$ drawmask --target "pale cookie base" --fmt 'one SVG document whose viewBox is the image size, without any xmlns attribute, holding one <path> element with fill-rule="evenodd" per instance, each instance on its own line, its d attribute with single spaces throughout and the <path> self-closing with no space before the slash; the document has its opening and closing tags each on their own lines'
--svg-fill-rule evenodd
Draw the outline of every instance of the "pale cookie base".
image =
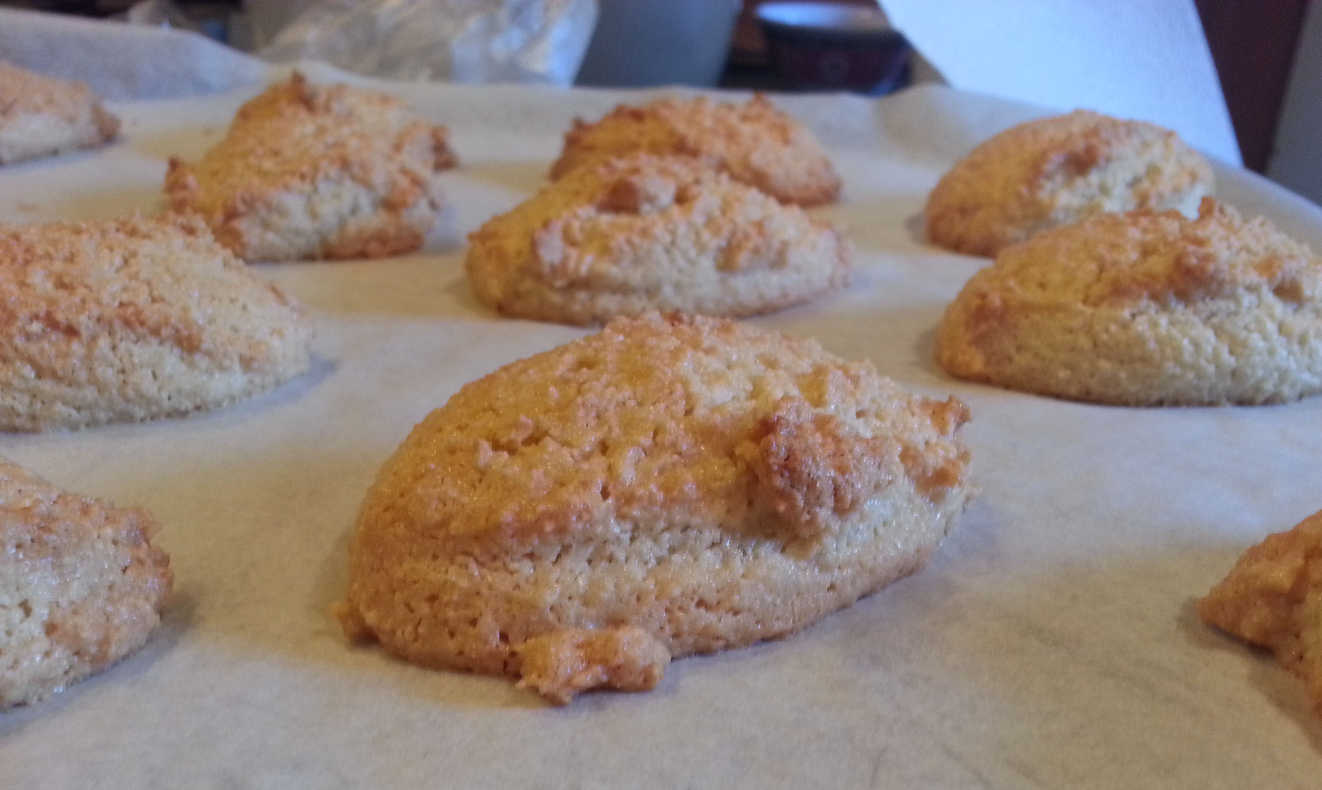
<svg viewBox="0 0 1322 790">
<path fill-rule="evenodd" d="M 567 704 L 578 692 L 603 687 L 626 691 L 646 691 L 657 685 L 671 659 L 668 649 L 643 629 L 633 626 L 623 626 L 597 630 L 581 629 L 563 629 L 525 641 L 519 648 L 520 677 L 519 688 L 530 688 L 556 704 Z"/>
<path fill-rule="evenodd" d="M 1255 404 L 1289 402 L 1322 391 L 1322 309 L 1296 309 L 1258 293 L 1173 309 L 1153 305 L 1130 309 L 1020 303 L 1007 299 L 993 307 L 984 302 L 972 307 L 961 302 L 951 307 L 937 332 L 938 360 L 946 370 L 959 377 L 1019 390 L 1076 400 L 1133 406 Z M 1004 324 L 993 331 L 985 328 L 990 319 Z"/>
<path fill-rule="evenodd" d="M 309 185 L 272 193 L 250 210 L 226 218 L 213 226 L 217 240 L 245 259 L 260 261 L 379 258 L 408 253 L 421 247 L 445 204 L 439 178 L 429 177 L 417 198 L 394 205 L 376 189 L 341 172 L 320 178 Z M 175 205 L 187 208 L 186 201 Z"/>
</svg>

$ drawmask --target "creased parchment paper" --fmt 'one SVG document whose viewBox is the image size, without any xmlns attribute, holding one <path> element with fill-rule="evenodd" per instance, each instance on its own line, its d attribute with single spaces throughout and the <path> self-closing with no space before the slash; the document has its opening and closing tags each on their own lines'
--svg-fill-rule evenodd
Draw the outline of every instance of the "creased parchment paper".
<svg viewBox="0 0 1322 790">
<path fill-rule="evenodd" d="M 573 115 L 594 116 L 633 94 L 505 87 L 479 88 L 378 83 L 410 99 L 424 115 L 450 124 L 463 166 L 448 176 L 453 210 L 424 253 L 391 261 L 261 265 L 257 269 L 305 302 L 318 329 L 314 372 L 266 397 L 196 418 L 68 433 L 0 436 L 0 452 L 71 489 L 150 508 L 165 526 L 158 542 L 172 554 L 178 586 L 162 627 L 142 653 L 38 706 L 0 714 L 0 787 L 1006 787 L 1315 787 L 1322 730 L 1298 684 L 1271 660 L 1200 625 L 1190 608 L 1248 545 L 1322 507 L 1322 397 L 1274 408 L 1124 409 L 1070 403 L 953 381 L 932 363 L 932 331 L 946 302 L 984 261 L 940 252 L 921 241 L 918 213 L 934 180 L 967 147 L 1034 110 L 937 87 L 876 101 L 845 97 L 775 97 L 823 138 L 845 178 L 844 202 L 821 213 L 849 226 L 860 255 L 856 282 L 842 294 L 754 322 L 819 340 L 845 358 L 867 358 L 911 389 L 959 395 L 974 411 L 968 434 L 981 494 L 926 570 L 785 641 L 675 663 L 652 694 L 587 694 L 565 709 L 552 708 L 503 680 L 419 669 L 345 642 L 328 612 L 346 585 L 346 542 L 361 497 L 380 463 L 416 422 L 468 380 L 584 333 L 577 329 L 498 318 L 472 301 L 462 274 L 462 236 L 538 187 Z M 102 217 L 157 205 L 166 156 L 196 156 L 217 137 L 251 88 L 203 99 L 117 103 L 125 134 L 113 148 L 0 170 L 0 218 Z M 1250 175 L 1219 168 L 1221 195 L 1322 248 L 1322 217 L 1314 207 Z M 310 66 L 314 80 L 337 73 Z"/>
</svg>

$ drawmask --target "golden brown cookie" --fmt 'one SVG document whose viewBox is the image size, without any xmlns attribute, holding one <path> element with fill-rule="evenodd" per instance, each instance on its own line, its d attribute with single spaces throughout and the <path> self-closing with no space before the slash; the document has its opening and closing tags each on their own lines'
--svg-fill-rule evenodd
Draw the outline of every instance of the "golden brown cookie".
<svg viewBox="0 0 1322 790">
<path fill-rule="evenodd" d="M 1000 252 L 994 264 L 974 275 L 945 313 L 937 337 L 937 359 L 955 376 L 1048 395 L 1123 405 L 1254 404 L 1287 401 L 1322 391 L 1322 263 L 1309 249 L 1284 235 L 1265 219 L 1243 220 L 1234 210 L 1205 198 L 1198 218 L 1192 221 L 1173 211 L 1099 215 L 1078 224 L 1049 231 Z"/>
<path fill-rule="evenodd" d="M 1227 576 L 1199 601 L 1198 613 L 1205 622 L 1253 644 L 1272 650 L 1281 663 L 1304 681 L 1316 708 L 1322 713 L 1322 510 L 1285 532 L 1270 535 L 1261 543 L 1247 550 Z"/>
<path fill-rule="evenodd" d="M 87 85 L 39 75 L 0 61 L 0 165 L 51 155 L 75 149 L 95 147 L 114 139 L 119 129 L 119 120 L 105 109 Z"/>
<path fill-rule="evenodd" d="M 168 556 L 149 541 L 157 525 L 146 511 L 118 508 L 93 499 L 66 493 L 10 462 L 0 459 L 0 708 L 35 702 L 111 665 L 143 645 L 156 625 L 173 582 Z"/>
<path fill-rule="evenodd" d="M 799 207 L 786 205 L 690 157 L 636 154 L 581 167 L 509 212 L 492 219 L 471 235 L 465 266 L 477 299 L 506 315 L 577 324 L 600 323 L 612 317 L 661 309 L 733 317 L 768 312 L 811 299 L 848 283 L 851 255 L 849 244 L 831 225 L 808 217 Z"/>
<path fill-rule="evenodd" d="M 1209 164 L 1173 132 L 1145 122 L 1122 120 L 1083 110 L 1018 125 L 982 143 L 944 175 L 930 195 L 924 212 L 928 237 L 936 244 L 962 253 L 990 256 L 1045 229 L 1075 222 L 1095 213 L 1176 209 L 1192 217 L 1201 198 L 1213 191 L 1213 177 Z"/>
<path fill-rule="evenodd" d="M 26 431 L 90 426 L 108 422 L 144 420 L 219 407 L 275 386 L 308 369 L 310 330 L 296 304 L 276 287 L 259 278 L 215 240 L 199 218 L 175 215 L 158 218 L 17 226 L 0 224 L 0 369 L 0 429 Z"/>
<path fill-rule="evenodd" d="M 743 104 L 716 102 L 704 97 L 687 100 L 660 99 L 641 106 L 621 105 L 594 124 L 577 120 L 565 136 L 563 152 L 550 171 L 555 179 L 585 164 L 628 153 L 676 154 L 696 157 L 727 172 L 733 179 L 753 186 L 785 202 L 807 205 L 830 203 L 839 197 L 841 181 L 824 150 L 810 132 L 759 94 Z"/>
<path fill-rule="evenodd" d="M 671 658 L 737 647 L 789 634 L 923 566 L 969 498 L 968 451 L 956 433 L 969 416 L 962 402 L 912 396 L 866 363 L 846 363 L 814 343 L 721 319 L 650 316 L 614 320 L 599 333 L 512 364 L 466 386 L 419 424 L 381 470 L 362 507 L 350 549 L 350 585 L 339 615 L 349 636 L 377 640 L 390 652 L 418 664 L 513 676 L 557 703 L 592 687 L 651 688 Z"/>
<path fill-rule="evenodd" d="M 287 82 L 276 84 L 240 108 L 225 138 L 193 165 L 172 158 L 164 185 L 173 208 L 203 214 L 220 242 L 246 260 L 288 260 L 334 258 L 376 258 L 419 249 L 444 203 L 438 175 L 457 162 L 447 143 L 446 128 L 421 121 L 398 98 L 341 84 L 312 85 L 297 71 Z"/>
</svg>

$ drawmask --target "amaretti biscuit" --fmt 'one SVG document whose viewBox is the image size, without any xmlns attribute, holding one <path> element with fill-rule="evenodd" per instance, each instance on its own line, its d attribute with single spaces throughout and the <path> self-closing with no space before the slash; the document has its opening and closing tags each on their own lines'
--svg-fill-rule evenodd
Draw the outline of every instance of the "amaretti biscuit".
<svg viewBox="0 0 1322 790">
<path fill-rule="evenodd" d="M 67 81 L 40 75 L 0 61 L 0 165 L 51 155 L 75 149 L 99 146 L 115 138 L 120 126 L 119 120 L 105 109 L 85 83 Z"/>
<path fill-rule="evenodd" d="M 1002 251 L 993 265 L 976 273 L 945 312 L 937 337 L 937 358 L 943 367 L 956 376 L 1059 397 L 1123 405 L 1255 404 L 1293 400 L 1322 390 L 1322 261 L 1262 218 L 1245 221 L 1235 211 L 1208 198 L 1194 221 L 1174 211 L 1099 215 L 1078 224 L 1049 231 Z"/>
<path fill-rule="evenodd" d="M 650 316 L 614 320 L 599 333 L 510 365 L 467 386 L 421 422 L 384 466 L 365 498 L 350 549 L 350 584 L 339 614 L 349 636 L 377 640 L 390 652 L 417 664 L 520 677 L 522 684 L 561 704 L 589 687 L 645 689 L 655 685 L 670 658 L 742 646 L 788 634 L 923 566 L 969 498 L 968 452 L 957 432 L 969 415 L 962 402 L 913 396 L 877 373 L 870 363 L 846 363 L 818 345 L 723 319 Z"/>
<path fill-rule="evenodd" d="M 97 500 L 67 493 L 10 462 L 0 458 L 0 709 L 37 701 L 111 665 L 143 645 L 160 620 L 160 613 L 173 583 L 167 555 L 150 542 L 157 525 L 143 510 L 117 508 Z"/>
<path fill-rule="evenodd" d="M 477 299 L 507 315 L 579 324 L 599 323 L 611 317 L 662 309 L 732 317 L 767 312 L 810 299 L 848 283 L 851 263 L 851 247 L 835 228 L 688 157 L 636 154 L 581 167 L 507 213 L 493 218 L 471 235 L 465 266 Z"/>
<path fill-rule="evenodd" d="M 641 106 L 621 105 L 593 124 L 576 119 L 572 129 L 566 133 L 562 154 L 551 169 L 552 179 L 560 177 L 585 164 L 632 152 L 690 155 L 727 172 L 733 179 L 750 184 L 782 201 L 804 205 L 830 203 L 838 198 L 842 183 L 829 158 L 812 133 L 759 94 L 743 104 L 716 102 L 706 98 L 657 100 Z"/>
<path fill-rule="evenodd" d="M 947 172 L 930 194 L 924 213 L 928 237 L 936 244 L 959 252 L 989 256 L 1044 229 L 1075 222 L 1094 213 L 1174 209 L 1193 217 L 1201 198 L 1211 193 L 1214 179 L 1209 164 L 1173 132 L 1145 122 L 1118 119 L 1083 110 L 1018 125 L 985 141 Z"/>
<path fill-rule="evenodd" d="M 273 86 L 240 108 L 226 136 L 194 165 L 172 158 L 164 186 L 173 208 L 202 213 L 220 242 L 247 260 L 288 260 L 333 258 L 376 258 L 419 249 L 444 204 L 439 174 L 457 163 L 448 145 L 446 129 L 417 118 L 402 101 L 385 94 L 341 84 L 313 85 L 297 72 L 287 81 Z"/>
<path fill-rule="evenodd" d="M 26 226 L 0 225 L 0 429 L 25 431 L 89 426 L 107 422 L 144 420 L 217 407 L 273 387 L 308 369 L 310 330 L 295 303 L 275 286 L 257 277 L 235 256 L 215 242 L 205 224 L 195 217 L 168 216 L 79 223 L 65 222 Z"/>
<path fill-rule="evenodd" d="M 1272 650 L 1283 665 L 1303 680 L 1317 710 L 1322 714 L 1322 515 L 1321 511 L 1307 518 L 1290 530 L 1268 536 L 1263 542 L 1247 550 L 1224 580 L 1215 586 L 1198 604 L 1199 615 L 1206 622 L 1252 644 Z"/>
</svg>

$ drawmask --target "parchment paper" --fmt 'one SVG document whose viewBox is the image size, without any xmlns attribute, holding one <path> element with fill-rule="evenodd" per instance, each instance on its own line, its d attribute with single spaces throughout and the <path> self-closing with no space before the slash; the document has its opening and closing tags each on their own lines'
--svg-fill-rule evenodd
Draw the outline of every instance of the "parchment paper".
<svg viewBox="0 0 1322 790">
<path fill-rule="evenodd" d="M 1299 685 L 1269 658 L 1201 626 L 1190 608 L 1246 546 L 1322 507 L 1322 397 L 1274 408 L 1124 409 L 1071 403 L 954 381 L 932 363 L 932 332 L 944 306 L 984 260 L 939 252 L 920 240 L 918 212 L 937 176 L 973 143 L 1035 110 L 944 88 L 924 88 L 877 101 L 846 97 L 775 97 L 822 136 L 846 181 L 844 203 L 820 212 L 848 226 L 858 247 L 858 274 L 848 291 L 754 323 L 817 338 L 838 355 L 867 359 L 910 388 L 964 398 L 975 416 L 967 431 L 981 494 L 926 569 L 785 641 L 674 663 L 652 694 L 588 693 L 567 708 L 552 708 L 504 680 L 414 668 L 371 648 L 349 648 L 327 611 L 345 589 L 346 540 L 362 495 L 380 463 L 416 422 L 469 379 L 583 334 L 583 330 L 495 317 L 472 300 L 462 274 L 462 235 L 537 188 L 570 120 L 646 94 L 380 83 L 451 127 L 463 166 L 448 177 L 454 210 L 424 253 L 394 260 L 257 266 L 307 304 L 318 330 L 314 372 L 265 397 L 187 419 L 56 434 L 0 436 L 0 452 L 70 489 L 149 508 L 165 526 L 157 541 L 171 553 L 178 584 L 163 625 L 145 649 L 104 674 L 36 706 L 0 714 L 0 787 L 1165 787 L 1315 787 L 1322 729 Z M 215 139 L 251 88 L 203 99 L 113 104 L 126 121 L 124 138 L 111 148 L 0 170 L 0 219 L 98 217 L 156 206 L 167 155 L 196 156 Z M 1221 195 L 1322 248 L 1322 213 L 1256 177 L 1221 167 Z M 308 67 L 313 79 L 336 78 L 329 69 Z"/>
</svg>

